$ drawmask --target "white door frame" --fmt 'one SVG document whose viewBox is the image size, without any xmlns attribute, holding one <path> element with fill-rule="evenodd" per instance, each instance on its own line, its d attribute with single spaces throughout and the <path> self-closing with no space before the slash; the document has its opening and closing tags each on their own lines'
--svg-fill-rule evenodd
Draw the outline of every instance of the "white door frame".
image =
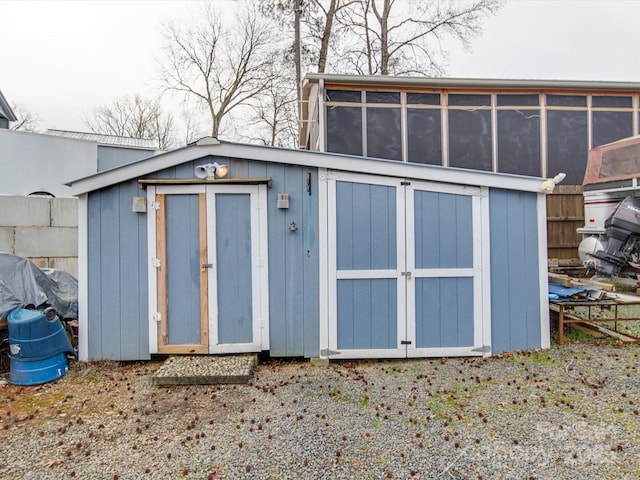
<svg viewBox="0 0 640 480">
<path fill-rule="evenodd" d="M 412 343 L 407 346 L 407 357 L 472 356 L 479 356 L 485 353 L 484 345 L 490 345 L 490 341 L 485 343 L 484 339 L 490 336 L 490 311 L 485 310 L 490 307 L 489 284 L 482 275 L 490 269 L 490 258 L 488 252 L 488 230 L 489 226 L 487 189 L 483 188 L 415 181 L 412 180 L 406 188 L 407 270 L 413 273 L 407 282 L 407 338 Z M 415 218 L 414 191 L 422 191 L 472 196 L 472 252 L 473 263 L 471 268 L 417 269 L 415 265 Z M 415 278 L 473 278 L 473 325 L 474 333 L 473 346 L 466 347 L 416 348 L 415 289 Z M 487 246 L 486 252 L 483 246 Z"/>
<path fill-rule="evenodd" d="M 320 211 L 320 232 L 326 232 L 326 237 L 320 235 L 320 357 L 338 358 L 388 358 L 490 355 L 491 335 L 489 228 L 489 209 L 488 188 L 411 180 L 406 187 L 403 179 L 370 175 L 321 170 L 319 186 L 320 205 L 325 198 L 327 208 Z M 415 278 L 414 213 L 413 190 L 421 190 L 472 196 L 473 246 L 473 267 L 465 269 L 425 269 L 416 272 L 418 276 L 456 277 L 463 276 L 473 277 L 474 307 L 474 332 L 473 347 L 415 348 L 415 340 Z M 392 186 L 396 187 L 397 268 L 393 270 L 337 271 L 337 214 L 336 181 Z M 397 278 L 397 326 L 397 349 L 367 349 L 337 350 L 337 280 L 344 278 Z M 411 345 L 400 344 L 402 340 L 410 341 Z M 401 272 L 411 272 L 411 276 L 404 276 Z"/>
<path fill-rule="evenodd" d="M 269 349 L 268 261 L 266 206 L 266 185 L 207 185 L 207 213 L 208 263 L 216 265 L 216 216 L 215 199 L 218 194 L 250 194 L 251 233 L 252 289 L 253 343 L 218 344 L 218 324 L 217 277 L 215 268 L 209 269 L 209 353 L 229 353 L 252 352 Z"/>
<path fill-rule="evenodd" d="M 328 352 L 331 358 L 402 358 L 406 356 L 405 346 L 400 343 L 405 338 L 405 308 L 406 286 L 403 275 L 405 259 L 405 230 L 397 225 L 404 222 L 404 190 L 400 184 L 400 179 L 377 176 L 333 172 L 328 182 L 328 253 L 327 257 L 328 263 Z M 387 270 L 337 270 L 337 226 L 336 181 L 374 185 L 393 186 L 396 190 L 396 268 Z M 342 279 L 357 279 L 360 278 L 396 278 L 397 312 L 396 320 L 397 330 L 396 338 L 397 344 L 395 349 L 346 349 L 338 350 L 337 339 L 337 280 Z"/>
<path fill-rule="evenodd" d="M 157 249 L 156 215 L 157 207 L 156 194 L 196 194 L 207 193 L 207 252 L 210 264 L 215 257 L 215 193 L 250 193 L 251 214 L 252 258 L 253 342 L 249 344 L 239 344 L 217 345 L 217 281 L 214 269 L 209 269 L 208 275 L 209 319 L 209 353 L 238 353 L 248 351 L 269 350 L 269 295 L 268 272 L 268 233 L 267 210 L 267 186 L 262 184 L 258 185 L 213 185 L 199 184 L 195 185 L 147 185 L 147 227 L 149 264 L 148 271 L 149 350 L 151 355 L 158 353 L 158 325 L 161 319 L 158 312 Z"/>
</svg>

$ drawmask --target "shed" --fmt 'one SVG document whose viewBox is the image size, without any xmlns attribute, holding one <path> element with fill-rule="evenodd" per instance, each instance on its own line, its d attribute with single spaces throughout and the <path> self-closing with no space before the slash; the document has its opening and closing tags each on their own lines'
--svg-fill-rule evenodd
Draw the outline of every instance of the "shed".
<svg viewBox="0 0 640 480">
<path fill-rule="evenodd" d="M 194 144 L 71 182 L 72 191 L 79 197 L 79 351 L 81 359 L 140 360 L 155 354 L 204 354 L 268 351 L 275 357 L 378 358 L 488 355 L 511 350 L 548 347 L 550 342 L 546 268 L 545 185 L 541 178 L 397 162 L 346 155 L 239 144 L 205 138 Z M 195 175 L 196 167 L 213 162 L 229 167 L 228 176 L 211 180 Z"/>
</svg>

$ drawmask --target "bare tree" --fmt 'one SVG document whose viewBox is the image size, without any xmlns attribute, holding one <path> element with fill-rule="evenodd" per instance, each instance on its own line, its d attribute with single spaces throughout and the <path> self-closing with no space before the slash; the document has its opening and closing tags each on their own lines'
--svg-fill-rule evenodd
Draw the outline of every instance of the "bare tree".
<svg viewBox="0 0 640 480">
<path fill-rule="evenodd" d="M 300 50 L 301 62 L 305 67 L 324 73 L 327 67 L 332 47 L 336 42 L 334 26 L 338 15 L 345 9 L 352 7 L 359 0 L 263 0 L 258 2 L 262 13 L 269 18 L 277 22 L 280 28 L 285 28 L 292 39 L 296 18 L 293 14 L 298 11 L 301 24 L 301 46 L 296 45 L 295 41 L 286 45 L 285 50 L 290 52 L 289 61 L 296 62 L 296 52 Z M 302 78 L 296 78 L 298 84 Z"/>
<path fill-rule="evenodd" d="M 37 114 L 30 111 L 21 105 L 14 104 L 10 106 L 18 120 L 16 122 L 12 122 L 11 130 L 18 131 L 37 132 L 42 118 Z"/>
<path fill-rule="evenodd" d="M 207 135 L 202 131 L 199 115 L 191 109 L 188 102 L 185 102 L 181 111 L 181 117 L 184 127 L 183 137 L 186 146 Z"/>
<path fill-rule="evenodd" d="M 394 0 L 358 0 L 339 17 L 340 33 L 344 38 L 342 51 L 337 57 L 341 69 L 374 75 L 405 74 L 443 74 L 443 60 L 446 54 L 442 47 L 442 42 L 446 37 L 460 40 L 465 48 L 469 48 L 471 39 L 478 35 L 482 28 L 482 21 L 487 15 L 494 14 L 502 5 L 502 0 L 473 0 L 459 1 L 449 0 L 402 2 Z"/>
<path fill-rule="evenodd" d="M 286 147 L 294 148 L 298 146 L 297 142 L 298 134 L 296 86 L 291 82 L 281 81 L 285 78 L 290 77 L 290 69 L 285 62 L 274 61 L 271 67 L 270 76 L 271 80 L 260 95 L 254 98 L 249 107 L 249 120 L 240 135 L 245 140 L 271 146 Z"/>
<path fill-rule="evenodd" d="M 295 93 L 296 104 L 293 109 L 289 101 L 282 97 L 282 88 L 277 95 L 266 104 L 261 100 L 257 112 L 254 104 L 254 121 L 263 126 L 270 124 L 269 130 L 274 134 L 278 130 L 273 144 L 297 145 L 296 137 L 301 115 L 302 97 L 301 91 L 302 83 L 302 68 L 323 73 L 327 67 L 329 55 L 335 42 L 334 27 L 336 17 L 342 9 L 349 7 L 356 0 L 262 0 L 258 2 L 261 13 L 276 23 L 280 29 L 287 33 L 280 45 L 283 64 L 292 64 L 296 67 L 294 75 L 280 71 L 280 84 L 291 84 L 285 89 Z M 281 136 L 285 133 L 286 140 Z M 266 140 L 260 136 L 261 141 Z"/>
<path fill-rule="evenodd" d="M 165 57 L 161 64 L 161 80 L 164 88 L 169 91 L 182 93 L 185 99 L 194 100 L 207 111 L 211 122 L 211 136 L 215 137 L 219 135 L 223 119 L 238 106 L 245 104 L 261 92 L 268 83 L 268 66 L 271 60 L 265 53 L 266 48 L 271 45 L 273 29 L 259 19 L 255 11 L 249 8 L 240 8 L 236 17 L 235 25 L 224 27 L 219 14 L 209 3 L 203 14 L 197 18 L 193 26 L 181 27 L 171 23 L 165 28 Z"/>
<path fill-rule="evenodd" d="M 173 116 L 169 113 L 164 114 L 158 100 L 151 100 L 138 95 L 133 97 L 125 96 L 116 99 L 109 105 L 104 105 L 93 109 L 90 116 L 83 119 L 85 124 L 95 133 L 143 139 L 154 140 L 157 144 L 157 148 L 164 150 L 173 146 L 175 142 L 175 129 Z"/>
</svg>

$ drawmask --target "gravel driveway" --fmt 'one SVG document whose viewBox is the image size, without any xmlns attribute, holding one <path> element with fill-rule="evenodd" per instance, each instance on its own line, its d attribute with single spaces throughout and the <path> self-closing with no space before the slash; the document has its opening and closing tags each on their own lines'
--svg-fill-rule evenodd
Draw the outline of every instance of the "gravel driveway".
<svg viewBox="0 0 640 480">
<path fill-rule="evenodd" d="M 548 479 L 640 479 L 640 347 L 634 346 L 575 344 L 544 351 L 522 352 L 485 359 L 431 359 L 399 361 L 334 362 L 328 367 L 313 367 L 306 361 L 264 363 L 257 368 L 249 385 L 227 386 L 152 387 L 148 376 L 161 365 L 157 362 L 119 365 L 115 363 L 74 363 L 69 373 L 56 382 L 36 387 L 0 386 L 0 478 L 55 478 L 128 479 L 146 478 L 349 479 L 411 478 L 434 479 Z"/>
</svg>

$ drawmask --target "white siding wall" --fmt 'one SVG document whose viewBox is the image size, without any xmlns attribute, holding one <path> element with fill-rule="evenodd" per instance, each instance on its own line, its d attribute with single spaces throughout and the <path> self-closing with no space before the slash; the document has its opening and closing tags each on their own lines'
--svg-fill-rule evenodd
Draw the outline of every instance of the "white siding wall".
<svg viewBox="0 0 640 480">
<path fill-rule="evenodd" d="M 97 143 L 40 134 L 23 132 L 0 129 L 0 195 L 28 195 L 35 192 L 47 192 L 57 197 L 67 196 L 71 195 L 69 187 L 64 185 L 68 181 L 84 177 L 97 172 Z"/>
</svg>

